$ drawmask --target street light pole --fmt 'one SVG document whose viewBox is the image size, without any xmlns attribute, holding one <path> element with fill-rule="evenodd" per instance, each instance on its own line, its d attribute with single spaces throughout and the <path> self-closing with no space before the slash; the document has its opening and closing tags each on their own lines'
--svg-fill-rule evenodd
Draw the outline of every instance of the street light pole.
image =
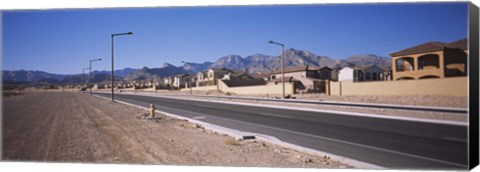
<svg viewBox="0 0 480 172">
<path fill-rule="evenodd" d="M 285 80 L 284 65 L 284 44 L 272 41 L 270 41 L 267 43 L 278 45 L 282 47 L 282 52 L 281 56 L 282 60 L 282 67 L 281 69 L 282 73 L 282 99 L 286 98 L 285 97 Z"/>
<path fill-rule="evenodd" d="M 111 91 L 112 103 L 114 100 L 114 37 L 117 36 L 127 35 L 131 35 L 134 33 L 130 32 L 126 32 L 128 33 L 123 33 L 111 34 L 111 56 L 112 54 L 111 61 Z"/>
<path fill-rule="evenodd" d="M 190 74 L 190 87 L 189 85 L 190 89 L 190 95 L 192 95 L 192 78 L 193 80 L 191 72 L 191 66 L 188 73 Z M 182 62 L 182 63 L 187 64 L 187 62 L 183 61 Z"/>
<path fill-rule="evenodd" d="M 101 61 L 101 58 L 97 59 L 94 59 L 90 60 L 90 68 L 89 66 L 90 72 L 89 77 L 89 81 L 88 84 L 89 82 L 90 91 L 90 95 L 92 95 L 91 79 L 92 77 L 92 62 L 97 61 Z"/>
</svg>

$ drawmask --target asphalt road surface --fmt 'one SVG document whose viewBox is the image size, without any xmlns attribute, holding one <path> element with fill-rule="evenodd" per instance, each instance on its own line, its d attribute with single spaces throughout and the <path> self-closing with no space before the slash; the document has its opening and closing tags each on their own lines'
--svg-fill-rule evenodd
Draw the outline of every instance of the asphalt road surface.
<svg viewBox="0 0 480 172">
<path fill-rule="evenodd" d="M 219 103 L 175 99 L 163 97 L 153 97 L 133 95 L 116 94 L 115 99 L 146 107 L 153 102 L 158 110 L 167 112 L 234 129 L 242 131 L 258 133 L 273 136 L 283 141 L 353 159 L 387 168 L 428 169 L 468 169 L 467 140 L 467 126 L 440 124 L 376 118 L 354 116 L 294 110 L 290 110 Z M 95 93 L 110 98 L 110 94 L 102 93 Z"/>
</svg>

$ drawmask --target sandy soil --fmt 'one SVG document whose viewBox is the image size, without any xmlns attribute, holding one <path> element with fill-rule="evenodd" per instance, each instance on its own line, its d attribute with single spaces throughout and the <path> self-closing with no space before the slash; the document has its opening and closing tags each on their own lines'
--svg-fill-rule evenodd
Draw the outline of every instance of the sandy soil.
<svg viewBox="0 0 480 172">
<path fill-rule="evenodd" d="M 390 104 L 406 105 L 427 106 L 447 107 L 468 108 L 468 97 L 448 96 L 383 96 L 327 96 L 323 94 L 296 94 L 292 95 L 297 99 L 304 99 L 317 100 L 330 101 L 353 102 L 375 103 Z M 192 93 L 199 95 L 206 95 L 223 96 L 228 95 L 217 91 L 195 91 Z M 164 92 L 158 92 L 156 93 L 175 94 L 189 94 L 189 91 L 168 91 Z M 236 96 L 255 97 L 259 97 L 266 98 L 267 95 L 234 95 Z M 281 97 L 281 95 L 268 95 L 268 97 L 272 97 L 274 96 Z"/>
<path fill-rule="evenodd" d="M 143 164 L 192 165 L 285 167 L 343 168 L 349 168 L 350 166 L 334 161 L 329 158 L 305 153 L 268 143 L 257 141 L 239 141 L 227 136 L 208 131 L 199 126 L 183 120 L 175 119 L 160 115 L 161 119 L 136 119 L 138 115 L 143 114 L 144 110 L 111 102 L 85 94 L 73 93 L 29 93 L 21 95 L 3 98 L 3 160 L 12 161 L 41 161 L 74 162 L 113 163 Z"/>
</svg>

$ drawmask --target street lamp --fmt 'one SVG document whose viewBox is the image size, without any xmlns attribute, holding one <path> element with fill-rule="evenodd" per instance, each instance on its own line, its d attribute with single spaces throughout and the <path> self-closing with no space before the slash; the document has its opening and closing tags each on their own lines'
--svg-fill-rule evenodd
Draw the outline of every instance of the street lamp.
<svg viewBox="0 0 480 172">
<path fill-rule="evenodd" d="M 89 83 L 90 91 L 90 95 L 92 95 L 92 88 L 91 84 L 92 72 L 92 62 L 99 61 L 101 61 L 101 58 L 97 59 L 94 59 L 90 60 L 90 65 L 89 70 L 90 68 Z"/>
<path fill-rule="evenodd" d="M 192 95 L 192 81 L 193 77 L 192 79 L 191 68 L 193 66 L 190 66 L 188 74 L 189 72 L 190 76 L 190 87 L 189 85 L 190 89 L 190 95 Z M 187 62 L 183 61 L 182 62 L 182 63 L 187 64 Z"/>
<path fill-rule="evenodd" d="M 282 99 L 286 98 L 285 97 L 285 80 L 284 65 L 284 44 L 272 41 L 270 41 L 267 43 L 278 45 L 282 47 L 282 55 L 281 53 L 282 59 L 282 69 L 281 67 L 282 75 L 282 96 L 283 94 Z"/>
<path fill-rule="evenodd" d="M 127 35 L 131 35 L 134 33 L 130 32 L 126 32 L 128 33 L 121 33 L 111 34 L 111 56 L 112 54 L 111 63 L 111 68 L 112 72 L 111 79 L 111 89 L 112 99 L 112 103 L 114 100 L 114 37 L 117 36 Z"/>
</svg>

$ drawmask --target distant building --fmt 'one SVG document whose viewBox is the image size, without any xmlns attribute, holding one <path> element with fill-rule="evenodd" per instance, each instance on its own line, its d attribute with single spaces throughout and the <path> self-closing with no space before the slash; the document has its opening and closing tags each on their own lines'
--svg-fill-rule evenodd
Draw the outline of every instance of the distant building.
<svg viewBox="0 0 480 172">
<path fill-rule="evenodd" d="M 208 83 L 208 71 L 203 71 L 198 73 L 197 72 L 197 76 L 196 87 L 206 86 Z"/>
<path fill-rule="evenodd" d="M 462 76 L 466 76 L 468 50 L 467 45 L 467 38 L 450 43 L 434 42 L 429 42 L 390 54 L 392 57 L 392 70 L 393 80 L 409 80 L 416 79 L 439 78 Z"/>
<path fill-rule="evenodd" d="M 173 83 L 173 87 L 178 89 L 183 88 L 188 88 L 194 84 L 195 82 L 195 77 L 192 75 L 184 74 L 181 74 L 174 76 Z"/>
<path fill-rule="evenodd" d="M 332 71 L 333 71 L 330 67 L 326 66 L 323 67 L 318 70 L 318 77 L 319 79 L 328 80 L 332 80 Z"/>
<path fill-rule="evenodd" d="M 358 75 L 359 73 L 358 80 L 359 81 L 384 81 L 385 79 L 385 70 L 375 65 L 372 65 L 361 68 L 356 69 L 359 70 Z"/>
<path fill-rule="evenodd" d="M 230 75 L 234 74 L 234 71 L 231 70 L 226 68 L 211 68 L 206 71 L 200 72 L 196 74 L 197 82 L 196 80 L 196 85 L 197 87 L 206 86 L 210 86 L 217 85 L 217 79 L 228 80 L 230 80 Z"/>
<path fill-rule="evenodd" d="M 354 73 L 356 71 L 352 68 L 348 67 L 345 67 L 341 69 L 338 72 L 338 81 L 357 81 L 355 80 L 354 80 L 354 76 L 358 75 Z"/>
<path fill-rule="evenodd" d="M 345 67 L 339 70 L 338 73 L 338 81 L 351 81 L 355 82 L 374 81 L 382 81 L 386 80 L 385 75 L 386 75 L 385 70 L 375 65 L 369 65 L 371 66 L 359 67 L 352 68 L 350 67 Z"/>
<path fill-rule="evenodd" d="M 306 89 L 301 91 L 310 92 L 318 92 L 323 89 L 321 89 L 321 85 L 324 85 L 324 81 L 323 79 L 319 79 L 319 69 L 315 67 L 310 66 L 306 65 L 308 66 L 292 67 L 286 67 L 284 71 L 286 80 L 289 76 L 296 80 L 302 82 L 300 83 L 304 86 L 297 86 L 296 88 L 303 88 Z M 282 72 L 281 70 L 277 70 L 271 74 L 270 80 L 274 80 L 281 79 L 282 77 Z"/>
<path fill-rule="evenodd" d="M 270 79 L 270 72 L 256 72 L 249 75 L 252 76 L 254 78 L 263 79 L 265 81 L 269 81 Z"/>
</svg>

